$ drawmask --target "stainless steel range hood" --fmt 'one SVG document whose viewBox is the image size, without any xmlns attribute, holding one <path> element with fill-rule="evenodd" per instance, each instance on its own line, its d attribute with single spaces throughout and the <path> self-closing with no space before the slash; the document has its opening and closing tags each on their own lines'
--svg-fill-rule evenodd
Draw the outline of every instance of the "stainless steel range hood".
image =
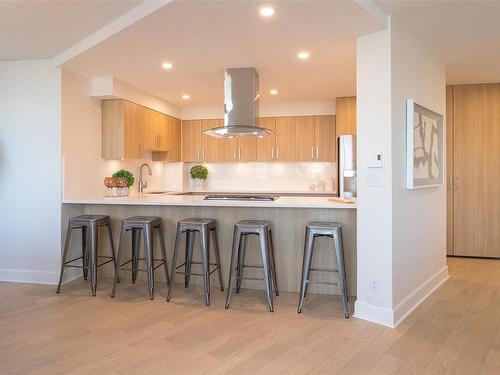
<svg viewBox="0 0 500 375">
<path fill-rule="evenodd" d="M 258 127 L 257 123 L 259 114 L 259 79 L 258 74 L 255 68 L 232 68 L 225 70 L 224 85 L 224 126 L 205 130 L 204 133 L 219 138 L 230 138 L 246 136 L 261 137 L 273 134 L 272 130 Z"/>
</svg>

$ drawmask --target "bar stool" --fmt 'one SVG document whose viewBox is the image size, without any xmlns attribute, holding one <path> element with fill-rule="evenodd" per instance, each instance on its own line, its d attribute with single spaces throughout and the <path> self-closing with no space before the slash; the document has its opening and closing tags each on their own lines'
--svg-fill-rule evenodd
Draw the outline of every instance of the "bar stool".
<svg viewBox="0 0 500 375">
<path fill-rule="evenodd" d="M 138 271 L 143 271 L 147 273 L 147 277 L 149 294 L 150 299 L 154 300 L 154 270 L 163 265 L 167 284 L 170 283 L 164 242 L 162 221 L 160 217 L 148 216 L 136 216 L 122 220 L 119 248 L 118 252 L 114 286 L 111 294 L 111 298 L 115 297 L 116 288 L 119 281 L 119 272 L 126 264 L 131 263 L 132 267 L 128 270 L 132 272 L 132 283 L 135 283 L 136 277 Z M 128 231 L 132 231 L 132 254 L 131 259 L 121 264 L 121 262 L 125 248 L 126 234 Z M 157 229 L 159 235 L 162 259 L 154 259 L 153 233 L 153 229 Z M 144 246 L 145 258 L 139 258 L 141 234 L 144 234 Z M 146 261 L 146 269 L 138 269 L 138 261 Z M 155 266 L 154 262 L 161 262 Z"/>
<path fill-rule="evenodd" d="M 271 223 L 267 221 L 255 220 L 244 220 L 239 222 L 234 226 L 233 245 L 230 266 L 229 283 L 225 307 L 227 310 L 230 306 L 235 279 L 237 280 L 236 287 L 236 292 L 239 293 L 242 279 L 255 280 L 264 280 L 266 289 L 268 307 L 270 312 L 274 312 L 273 303 L 273 292 L 278 296 L 279 294 L 277 282 L 275 266 L 274 249 L 271 227 Z M 260 250 L 262 259 L 262 266 L 256 265 L 246 265 L 245 261 L 246 239 L 248 235 L 259 235 Z M 243 277 L 243 268 L 262 268 L 264 272 L 264 279 L 247 277 Z"/>
<path fill-rule="evenodd" d="M 174 250 L 171 273 L 173 276 L 168 290 L 167 301 L 170 301 L 172 288 L 175 281 L 175 273 L 184 274 L 186 289 L 188 286 L 191 275 L 203 276 L 205 303 L 206 306 L 210 306 L 210 275 L 217 270 L 218 274 L 219 283 L 221 291 L 224 291 L 221 270 L 219 248 L 216 229 L 216 221 L 213 219 L 197 218 L 188 218 L 178 222 Z M 186 234 L 185 262 L 177 267 L 177 257 L 183 232 Z M 192 261 L 195 235 L 197 232 L 200 236 L 200 248 L 201 262 L 196 262 Z M 216 263 L 210 263 L 210 243 L 209 234 L 212 233 L 212 239 L 214 246 Z M 191 268 L 192 264 L 201 264 L 202 268 L 202 273 L 192 273 Z M 180 267 L 184 267 L 184 272 L 176 272 Z M 217 266 L 210 271 L 210 265 Z"/>
<path fill-rule="evenodd" d="M 311 222 L 306 225 L 306 229 L 302 273 L 302 277 L 299 301 L 297 312 L 301 313 L 304 303 L 304 299 L 307 293 L 309 284 L 313 283 L 333 285 L 339 285 L 342 296 L 345 318 L 349 318 L 347 288 L 342 237 L 342 228 L 340 224 L 328 222 Z M 327 237 L 332 238 L 337 262 L 337 269 L 331 269 L 311 268 L 311 264 L 314 246 L 314 242 L 316 237 Z M 310 279 L 310 271 L 331 272 L 339 274 L 339 283 L 312 281 Z"/>
<path fill-rule="evenodd" d="M 88 272 L 90 268 L 91 284 L 91 291 L 93 296 L 96 296 L 97 280 L 97 268 L 110 262 L 114 262 L 116 268 L 115 253 L 109 216 L 101 215 L 83 215 L 75 217 L 71 217 L 68 222 L 64 249 L 62 256 L 60 276 L 56 293 L 60 293 L 63 278 L 63 274 L 66 267 L 77 268 L 82 268 L 84 280 L 87 280 Z M 67 257 L 69 249 L 70 240 L 73 229 L 82 229 L 82 256 L 67 261 Z M 103 226 L 107 227 L 108 236 L 111 250 L 111 256 L 102 256 L 98 255 L 98 229 Z M 82 266 L 70 264 L 82 258 Z M 101 264 L 97 263 L 99 258 L 109 259 Z"/>
</svg>

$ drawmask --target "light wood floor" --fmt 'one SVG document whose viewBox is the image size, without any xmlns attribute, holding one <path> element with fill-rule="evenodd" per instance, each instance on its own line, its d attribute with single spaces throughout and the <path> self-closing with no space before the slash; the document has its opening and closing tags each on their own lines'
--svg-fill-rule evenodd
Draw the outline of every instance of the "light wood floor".
<svg viewBox="0 0 500 375">
<path fill-rule="evenodd" d="M 274 314 L 266 311 L 262 291 L 246 290 L 235 296 L 230 310 L 223 310 L 223 293 L 213 289 L 213 307 L 203 307 L 201 289 L 196 287 L 186 290 L 181 286 L 175 289 L 172 302 L 167 304 L 157 288 L 157 300 L 147 301 L 145 285 L 121 285 L 115 300 L 109 298 L 110 281 L 101 281 L 97 298 L 90 297 L 87 285 L 79 279 L 64 287 L 62 295 L 56 295 L 54 286 L 0 283 L 0 374 L 281 374 L 500 374 L 500 261 L 491 260 L 449 259 L 450 279 L 418 308 L 401 326 L 393 330 L 353 318 L 343 319 L 339 297 L 311 295 L 302 314 L 295 314 L 297 294 L 284 293 L 277 298 Z"/>
</svg>

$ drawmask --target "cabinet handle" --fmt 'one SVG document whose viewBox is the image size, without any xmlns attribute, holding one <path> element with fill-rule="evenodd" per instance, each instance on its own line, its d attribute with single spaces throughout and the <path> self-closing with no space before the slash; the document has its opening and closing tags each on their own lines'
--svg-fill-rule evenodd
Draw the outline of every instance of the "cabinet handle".
<svg viewBox="0 0 500 375">
<path fill-rule="evenodd" d="M 236 148 L 234 148 L 233 151 L 233 160 L 236 160 Z"/>
<path fill-rule="evenodd" d="M 275 158 L 275 154 L 274 156 L 275 152 L 275 148 L 273 146 L 272 148 L 272 158 L 270 159 L 274 160 Z"/>
<path fill-rule="evenodd" d="M 316 159 L 319 159 L 319 148 L 320 147 L 316 146 Z"/>
<path fill-rule="evenodd" d="M 205 158 L 205 150 L 203 147 L 202 153 L 203 161 L 207 160 Z"/>
<path fill-rule="evenodd" d="M 197 148 L 197 159 L 199 162 L 200 158 L 200 148 Z"/>
<path fill-rule="evenodd" d="M 279 149 L 280 148 L 276 147 L 276 160 L 280 159 L 279 158 Z"/>
<path fill-rule="evenodd" d="M 459 179 L 458 177 L 454 177 L 454 182 L 453 187 L 454 185 L 454 191 L 458 191 L 459 189 Z"/>
<path fill-rule="evenodd" d="M 241 160 L 241 148 L 242 147 L 238 148 L 238 159 Z"/>
<path fill-rule="evenodd" d="M 311 159 L 314 160 L 314 147 L 311 147 Z"/>
</svg>

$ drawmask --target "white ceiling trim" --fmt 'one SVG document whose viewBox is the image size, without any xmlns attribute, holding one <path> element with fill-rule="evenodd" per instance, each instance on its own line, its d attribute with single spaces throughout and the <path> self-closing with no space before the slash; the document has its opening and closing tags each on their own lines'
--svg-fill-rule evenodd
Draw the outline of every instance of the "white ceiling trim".
<svg viewBox="0 0 500 375">
<path fill-rule="evenodd" d="M 355 0 L 356 3 L 362 8 L 371 16 L 382 26 L 387 30 L 388 22 L 388 16 L 378 5 L 374 0 Z"/>
<path fill-rule="evenodd" d="M 145 2 L 134 8 L 98 30 L 79 42 L 53 58 L 53 61 L 58 67 L 96 45 L 133 24 L 152 13 L 173 1 L 174 0 L 146 0 Z"/>
</svg>

